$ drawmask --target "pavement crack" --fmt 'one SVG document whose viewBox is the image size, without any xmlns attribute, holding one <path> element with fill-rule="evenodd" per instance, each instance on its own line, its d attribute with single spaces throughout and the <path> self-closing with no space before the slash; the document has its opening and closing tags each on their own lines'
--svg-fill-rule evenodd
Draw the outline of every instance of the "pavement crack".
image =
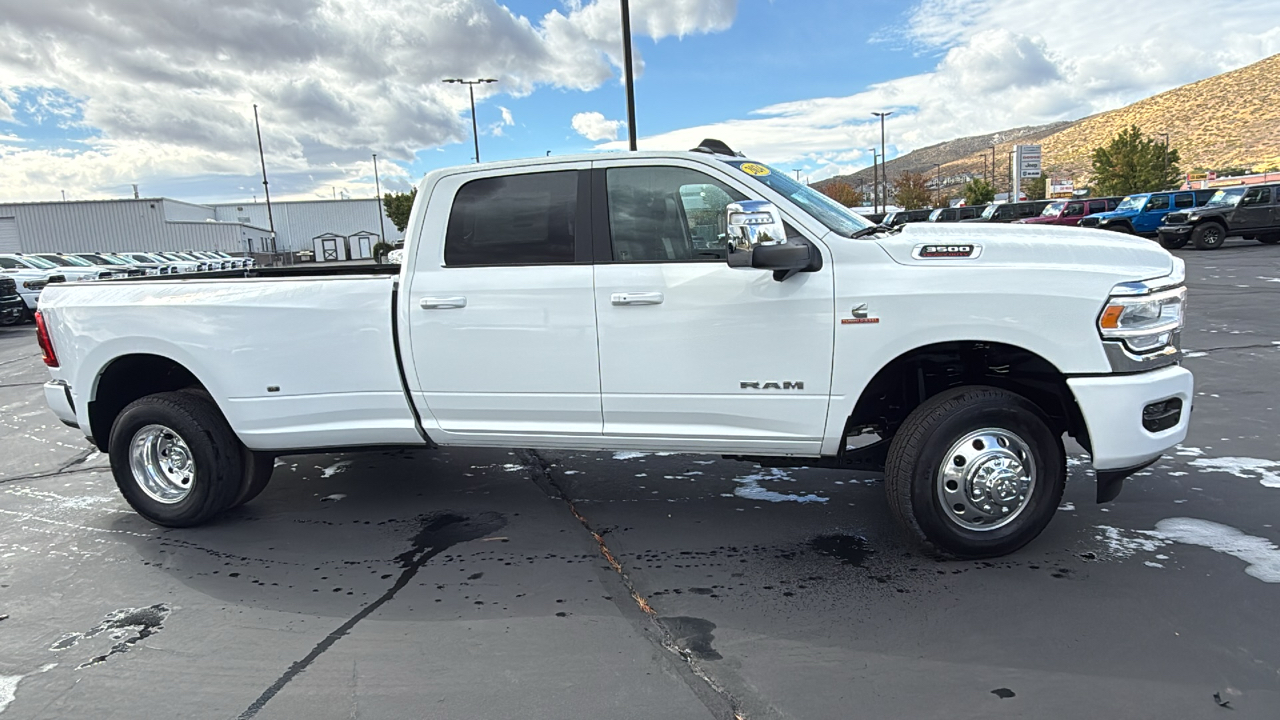
<svg viewBox="0 0 1280 720">
<path fill-rule="evenodd" d="M 1206 348 L 1184 348 L 1183 351 L 1184 356 L 1193 353 L 1205 353 L 1205 354 L 1223 351 L 1233 351 L 1263 349 L 1280 349 L 1280 345 L 1273 343 L 1267 343 L 1265 344 L 1260 344 L 1237 346 L 1225 346 Z"/>
<path fill-rule="evenodd" d="M 87 472 L 95 472 L 104 468 L 92 467 L 91 468 L 69 469 L 60 469 L 47 472 L 8 477 L 0 477 L 0 485 L 8 484 L 13 482 L 43 479 L 70 475 Z"/>
<path fill-rule="evenodd" d="M 0 389 L 7 388 L 41 386 L 45 384 L 44 382 L 30 382 L 26 383 L 20 383 L 0 384 Z"/>
<path fill-rule="evenodd" d="M 447 512 L 441 512 L 420 517 L 420 531 L 414 536 L 411 549 L 393 558 L 404 568 L 390 588 L 379 597 L 365 606 L 340 626 L 326 635 L 306 656 L 295 662 L 244 711 L 236 719 L 247 720 L 256 716 L 269 701 L 324 653 L 350 632 L 362 621 L 392 599 L 407 586 L 428 561 L 454 545 L 484 537 L 505 526 L 506 518 L 493 512 L 470 518 Z"/>
<path fill-rule="evenodd" d="M 745 720 L 748 716 L 742 708 L 742 703 L 725 687 L 708 673 L 691 651 L 679 647 L 676 636 L 636 587 L 633 581 L 606 542 L 604 536 L 578 509 L 573 500 L 550 472 L 551 464 L 533 449 L 518 450 L 517 454 L 531 470 L 534 482 L 550 496 L 563 502 L 573 516 L 594 539 L 602 556 L 616 574 L 636 605 L 657 629 L 661 647 L 677 657 L 686 665 L 690 672 L 705 684 L 728 708 L 708 707 L 729 720 Z"/>
</svg>

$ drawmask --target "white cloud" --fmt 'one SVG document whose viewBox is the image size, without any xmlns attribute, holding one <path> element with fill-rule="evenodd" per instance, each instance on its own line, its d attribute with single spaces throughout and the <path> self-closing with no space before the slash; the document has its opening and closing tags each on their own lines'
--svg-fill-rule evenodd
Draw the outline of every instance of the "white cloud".
<svg viewBox="0 0 1280 720">
<path fill-rule="evenodd" d="M 616 140 L 619 132 L 625 124 L 622 120 L 608 120 L 602 113 L 593 111 L 578 113 L 572 117 L 571 124 L 575 132 L 587 139 L 593 141 Z"/>
<path fill-rule="evenodd" d="M 619 75 L 621 38 L 616 0 L 573 0 L 537 19 L 519 15 L 494 0 L 386 0 L 372 5 L 359 0 L 218 0 L 201 3 L 139 3 L 134 0 L 98 0 L 92 10 L 57 2 L 22 3 L 6 9 L 0 28 L 0 121 L 20 110 L 11 97 L 55 89 L 76 100 L 81 125 L 95 134 L 86 148 L 73 150 L 89 169 L 57 161 L 60 151 L 7 152 L 0 166 L 0 185 L 10 199 L 55 197 L 60 188 L 84 182 L 147 181 L 191 173 L 249 174 L 257 161 L 251 105 L 260 104 L 263 139 L 271 166 L 282 168 L 281 191 L 305 195 L 347 176 L 375 151 L 389 160 L 409 160 L 417 150 L 470 139 L 466 89 L 439 83 L 444 77 L 496 77 L 500 84 L 476 87 L 477 104 L 501 93 L 520 97 L 544 86 L 575 90 L 594 89 Z M 635 0 L 632 10 L 634 34 L 655 39 L 724 30 L 736 17 L 737 0 Z M 148 146 L 175 163 L 164 166 L 125 151 Z M 19 173 L 18 167 L 42 169 L 34 181 Z M 111 185 L 76 185 L 86 192 L 102 192 Z"/>
<path fill-rule="evenodd" d="M 880 145 L 880 129 L 871 111 L 894 110 L 886 125 L 890 156 L 945 140 L 1026 125 L 1078 118 L 1118 107 L 1174 87 L 1240 67 L 1280 51 L 1280 0 L 1261 0 L 1245 12 L 1208 14 L 1202 2 L 1166 0 L 1132 0 L 1119 10 L 1112 0 L 1076 0 L 1067 12 L 1058 0 L 919 0 L 910 10 L 905 28 L 893 36 L 880 35 L 876 40 L 914 48 L 920 53 L 940 58 L 929 72 L 880 83 L 848 96 L 809 99 L 760 108 L 747 116 L 640 139 L 641 149 L 684 149 L 707 137 L 718 138 L 753 157 L 780 164 L 804 163 L 817 179 L 871 163 L 871 147 Z M 1116 12 L 1141 24 L 1142 32 L 1134 32 L 1134 23 L 1117 21 Z M 621 150 L 623 143 L 613 142 L 602 147 Z M 1097 22 L 1079 22 L 1079 18 L 1099 18 Z"/>
</svg>

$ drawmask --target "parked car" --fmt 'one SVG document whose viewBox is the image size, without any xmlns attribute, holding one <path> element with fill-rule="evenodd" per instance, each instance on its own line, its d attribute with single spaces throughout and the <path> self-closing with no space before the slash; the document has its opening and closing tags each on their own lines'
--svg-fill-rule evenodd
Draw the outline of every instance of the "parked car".
<svg viewBox="0 0 1280 720">
<path fill-rule="evenodd" d="M 1050 201 L 1039 216 L 1015 221 L 1022 224 L 1040 224 L 1077 226 L 1082 218 L 1089 215 L 1114 210 L 1122 199 L 1118 197 L 1066 199 Z"/>
<path fill-rule="evenodd" d="M 257 264 L 255 260 L 251 255 L 235 256 L 222 250 L 209 251 L 214 255 L 222 258 L 231 260 L 237 263 L 234 267 L 252 267 Z"/>
<path fill-rule="evenodd" d="M 186 253 L 172 252 L 162 252 L 158 255 L 172 261 L 186 263 L 190 264 L 194 263 L 196 268 L 195 272 L 202 272 L 212 270 L 220 269 L 220 265 L 213 265 L 206 259 L 198 258 L 192 255 Z"/>
<path fill-rule="evenodd" d="M 69 253 L 68 255 L 74 256 L 99 266 L 109 268 L 123 275 L 132 277 L 146 275 L 145 269 L 133 266 L 132 264 L 104 253 Z"/>
<path fill-rule="evenodd" d="M 981 205 L 979 206 L 964 206 L 941 208 L 936 209 L 931 212 L 928 218 L 928 222 L 952 222 L 979 217 L 987 206 Z"/>
<path fill-rule="evenodd" d="M 87 261 L 80 258 L 59 253 L 37 253 L 30 256 L 39 258 L 55 265 L 64 273 L 74 269 L 80 272 L 92 272 L 97 273 L 97 279 L 106 279 L 118 276 L 126 276 L 126 272 L 106 268 Z"/>
<path fill-rule="evenodd" d="M 23 322 L 27 316 L 27 309 L 24 301 L 17 288 L 17 282 L 15 278 L 0 273 L 0 326 L 9 326 Z"/>
<path fill-rule="evenodd" d="M 1165 247 L 1171 249 L 1182 248 L 1190 240 L 1198 250 L 1219 249 L 1228 236 L 1240 236 L 1269 244 L 1280 243 L 1280 185 L 1261 185 L 1248 187 L 1236 187 L 1217 190 L 1204 205 L 1167 214 L 1162 225 L 1158 229 L 1159 242 Z"/>
<path fill-rule="evenodd" d="M 35 269 L 12 258 L 0 256 L 0 275 L 12 278 L 16 284 L 16 290 L 22 299 L 29 313 L 36 311 L 43 289 L 51 283 L 63 283 L 67 279 L 61 273 Z"/>
<path fill-rule="evenodd" d="M 880 223 L 888 227 L 897 227 L 909 223 L 927 221 L 932 211 L 929 209 L 919 209 L 917 210 L 909 210 L 893 211 L 888 213 Z"/>
<path fill-rule="evenodd" d="M 1078 223 L 1082 227 L 1099 228 L 1154 238 L 1166 214 L 1178 209 L 1189 209 L 1205 201 L 1212 196 L 1213 191 L 1193 190 L 1135 194 L 1124 197 L 1114 210 L 1086 216 Z"/>
<path fill-rule="evenodd" d="M 884 471 L 891 510 L 912 537 L 939 552 L 966 557 L 994 557 L 1020 548 L 1041 532 L 1061 503 L 1066 478 L 1065 433 L 1090 450 L 1100 502 L 1114 498 L 1123 478 L 1151 464 L 1185 438 L 1193 393 L 1192 375 L 1178 364 L 1186 266 L 1154 243 L 1053 229 L 912 223 L 890 234 L 782 172 L 731 154 L 656 152 L 643 157 L 594 155 L 480 164 L 433 171 L 419 182 L 402 266 L 263 268 L 233 279 L 144 278 L 50 288 L 37 335 L 52 376 L 44 395 L 56 415 L 108 454 L 121 493 L 138 513 L 163 526 L 194 526 L 257 495 L 271 476 L 274 455 L 364 445 L 649 450 L 729 455 L 776 467 L 811 466 Z M 693 244 L 700 226 L 724 227 L 717 260 Z M 863 432 L 873 441 L 851 449 Z"/>
<path fill-rule="evenodd" d="M 989 204 L 978 217 L 959 221 L 967 223 L 985 222 L 992 223 L 1011 223 L 1017 220 L 1034 217 L 1040 214 L 1049 201 L 1041 200 L 1037 201 L 1024 201 L 1012 203 Z"/>
<path fill-rule="evenodd" d="M 48 273 L 56 272 L 64 276 L 67 281 L 91 281 L 101 279 L 104 275 L 109 278 L 112 273 L 95 267 L 63 267 L 37 255 L 29 255 L 18 253 L 6 254 L 2 256 L 15 260 L 28 268 Z"/>
<path fill-rule="evenodd" d="M 241 267 L 242 263 L 241 261 L 228 257 L 224 257 L 211 251 L 186 251 L 184 253 L 209 262 L 210 269 L 217 270 L 235 269 Z"/>
<path fill-rule="evenodd" d="M 156 272 L 150 274 L 169 275 L 180 271 L 174 262 L 150 254 L 139 252 L 125 252 L 123 253 L 112 253 L 113 257 L 119 258 L 135 265 L 150 269 L 154 268 Z"/>
</svg>

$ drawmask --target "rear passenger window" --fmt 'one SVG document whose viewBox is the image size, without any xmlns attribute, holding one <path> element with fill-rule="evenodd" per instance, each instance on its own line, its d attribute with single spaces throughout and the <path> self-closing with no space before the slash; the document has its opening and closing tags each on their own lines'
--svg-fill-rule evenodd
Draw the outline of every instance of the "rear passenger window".
<svg viewBox="0 0 1280 720">
<path fill-rule="evenodd" d="M 1146 211 L 1163 210 L 1168 209 L 1170 205 L 1169 200 L 1169 196 L 1152 196 L 1149 200 L 1145 208 Z"/>
<path fill-rule="evenodd" d="M 446 232 L 444 258 L 446 266 L 570 264 L 574 262 L 578 180 L 578 171 L 560 171 L 487 178 L 471 181 L 462 186 L 455 197 Z"/>
<path fill-rule="evenodd" d="M 1194 207 L 1194 196 L 1190 194 L 1180 194 L 1174 196 L 1174 208 L 1187 208 Z"/>
<path fill-rule="evenodd" d="M 1271 187 L 1263 187 L 1261 188 L 1252 188 L 1247 190 L 1240 203 L 1241 206 L 1246 206 L 1270 204 L 1271 200 Z"/>
<path fill-rule="evenodd" d="M 1084 215 L 1084 203 L 1069 203 L 1066 207 L 1063 213 L 1063 217 L 1076 217 Z"/>
<path fill-rule="evenodd" d="M 726 236 L 726 208 L 729 203 L 747 199 L 744 195 L 709 176 L 697 171 L 672 167 L 629 167 L 608 169 L 607 174 L 608 206 L 613 260 L 619 262 L 675 262 L 725 259 L 728 255 Z"/>
</svg>

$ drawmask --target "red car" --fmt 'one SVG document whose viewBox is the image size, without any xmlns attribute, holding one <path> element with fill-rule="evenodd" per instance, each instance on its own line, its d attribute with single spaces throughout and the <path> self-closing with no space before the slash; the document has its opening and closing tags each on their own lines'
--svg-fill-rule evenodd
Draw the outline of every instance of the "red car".
<svg viewBox="0 0 1280 720">
<path fill-rule="evenodd" d="M 1090 198 L 1053 200 L 1038 216 L 1017 221 L 1026 224 L 1048 224 L 1076 226 L 1083 217 L 1092 214 L 1114 210 L 1122 199 L 1118 197 L 1106 197 L 1104 198 Z"/>
</svg>

